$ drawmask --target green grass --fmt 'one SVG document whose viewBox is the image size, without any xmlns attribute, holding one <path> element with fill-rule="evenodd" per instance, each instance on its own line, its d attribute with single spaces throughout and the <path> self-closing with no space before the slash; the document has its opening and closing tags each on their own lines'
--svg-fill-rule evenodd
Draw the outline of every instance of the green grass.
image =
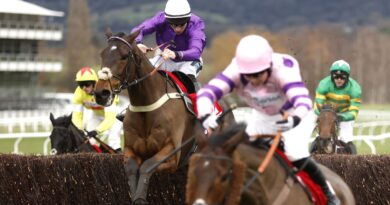
<svg viewBox="0 0 390 205">
<path fill-rule="evenodd" d="M 44 138 L 25 138 L 20 142 L 19 151 L 25 154 L 43 154 L 43 144 L 45 140 Z M 376 148 L 377 154 L 390 154 L 390 139 L 387 139 L 383 141 L 373 141 Z M 0 153 L 12 153 L 14 145 L 16 139 L 0 139 Z M 359 143 L 355 141 L 359 154 L 371 154 L 371 151 L 368 145 L 364 142 Z M 390 111 L 390 105 L 363 105 L 361 109 L 366 109 Z M 358 117 L 357 123 L 361 122 L 372 121 L 372 119 L 364 119 L 364 117 Z M 374 134 L 378 134 L 381 132 L 381 128 L 378 127 L 374 130 Z M 7 132 L 5 128 L 0 128 L 0 133 L 4 133 Z M 368 129 L 365 129 L 362 134 L 367 136 L 368 132 Z M 390 127 L 387 127 L 385 132 L 390 132 Z M 19 128 L 15 127 L 14 131 L 18 132 Z M 354 130 L 354 134 L 357 135 L 357 130 Z M 50 142 L 47 149 L 50 150 Z M 390 119 L 380 119 L 382 120 L 386 120 L 390 121 Z M 41 133 L 44 130 L 39 129 Z M 31 128 L 27 130 L 31 132 Z M 123 145 L 123 139 L 122 142 Z"/>
</svg>

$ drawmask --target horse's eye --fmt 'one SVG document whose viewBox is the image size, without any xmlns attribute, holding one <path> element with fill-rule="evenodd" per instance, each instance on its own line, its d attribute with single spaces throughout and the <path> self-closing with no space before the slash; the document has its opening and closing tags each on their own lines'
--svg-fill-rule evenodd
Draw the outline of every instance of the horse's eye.
<svg viewBox="0 0 390 205">
<path fill-rule="evenodd" d="M 225 173 L 221 178 L 221 182 L 224 182 L 230 178 L 231 172 L 229 171 Z"/>
<path fill-rule="evenodd" d="M 126 60 L 128 57 L 128 55 L 123 55 L 122 57 L 121 55 L 121 60 Z"/>
</svg>

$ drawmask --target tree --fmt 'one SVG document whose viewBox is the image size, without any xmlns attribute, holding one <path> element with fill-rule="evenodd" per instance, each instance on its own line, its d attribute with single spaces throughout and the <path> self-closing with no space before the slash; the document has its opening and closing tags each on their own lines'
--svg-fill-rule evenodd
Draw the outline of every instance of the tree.
<svg viewBox="0 0 390 205">
<path fill-rule="evenodd" d="M 89 10 L 87 0 L 70 0 L 69 3 L 67 22 L 65 53 L 65 65 L 62 74 L 62 86 L 70 90 L 74 90 L 74 81 L 74 77 L 78 70 L 82 67 L 87 66 L 91 66 L 95 65 L 98 61 L 98 57 L 96 49 L 92 43 L 93 36 L 91 31 L 90 18 Z"/>
</svg>

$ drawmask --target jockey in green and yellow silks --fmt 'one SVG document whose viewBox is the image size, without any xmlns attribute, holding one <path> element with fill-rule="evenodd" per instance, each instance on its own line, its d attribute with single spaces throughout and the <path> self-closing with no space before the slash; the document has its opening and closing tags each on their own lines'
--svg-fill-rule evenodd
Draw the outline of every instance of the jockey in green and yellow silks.
<svg viewBox="0 0 390 205">
<path fill-rule="evenodd" d="M 316 93 L 314 106 L 314 110 L 317 115 L 319 115 L 319 106 L 323 106 L 327 102 L 331 103 L 331 104 L 338 109 L 336 111 L 340 122 L 339 126 L 340 128 L 339 132 L 340 140 L 346 143 L 351 146 L 356 150 L 352 142 L 353 138 L 353 125 L 355 121 L 359 111 L 361 103 L 361 93 L 362 93 L 360 85 L 356 81 L 350 77 L 350 65 L 346 61 L 342 60 L 338 60 L 333 63 L 330 68 L 330 75 L 321 80 L 316 90 Z"/>
<path fill-rule="evenodd" d="M 73 106 L 72 121 L 80 130 L 86 129 L 89 135 L 100 136 L 104 134 L 108 134 L 108 143 L 114 150 L 120 151 L 120 138 L 121 124 L 116 118 L 117 109 L 118 101 L 118 96 L 116 96 L 114 101 L 111 106 L 107 107 L 100 106 L 96 103 L 94 95 L 93 96 L 94 87 L 98 79 L 96 73 L 92 68 L 88 67 L 84 67 L 77 72 L 75 81 L 76 81 L 78 85 L 74 93 L 73 100 Z M 84 109 L 92 110 L 92 115 L 86 120 L 84 114 Z"/>
</svg>

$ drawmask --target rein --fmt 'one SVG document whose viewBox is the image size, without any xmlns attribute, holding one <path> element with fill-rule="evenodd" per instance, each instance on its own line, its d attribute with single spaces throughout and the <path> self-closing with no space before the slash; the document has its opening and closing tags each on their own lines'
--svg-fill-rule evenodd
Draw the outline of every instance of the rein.
<svg viewBox="0 0 390 205">
<path fill-rule="evenodd" d="M 134 56 L 135 54 L 132 52 L 133 46 L 123 38 L 117 36 L 113 36 L 107 39 L 108 43 L 111 40 L 117 40 L 125 44 L 129 49 L 127 61 L 125 67 L 125 79 L 121 81 L 120 77 L 115 76 L 111 76 L 117 79 L 121 83 L 118 89 L 113 89 L 112 86 L 110 79 L 108 79 L 109 81 L 110 86 L 113 93 L 118 94 L 124 89 L 126 89 L 134 85 L 135 85 L 144 80 L 150 76 L 154 75 L 162 64 L 164 62 L 160 62 L 152 71 L 145 75 L 137 79 L 136 79 L 129 83 L 127 80 L 128 80 L 130 74 L 129 74 L 128 70 L 130 66 L 130 61 L 133 60 L 133 62 L 136 62 Z M 138 65 L 136 64 L 137 67 L 140 67 L 139 63 Z M 167 44 L 168 42 L 161 45 L 160 46 Z"/>
</svg>

